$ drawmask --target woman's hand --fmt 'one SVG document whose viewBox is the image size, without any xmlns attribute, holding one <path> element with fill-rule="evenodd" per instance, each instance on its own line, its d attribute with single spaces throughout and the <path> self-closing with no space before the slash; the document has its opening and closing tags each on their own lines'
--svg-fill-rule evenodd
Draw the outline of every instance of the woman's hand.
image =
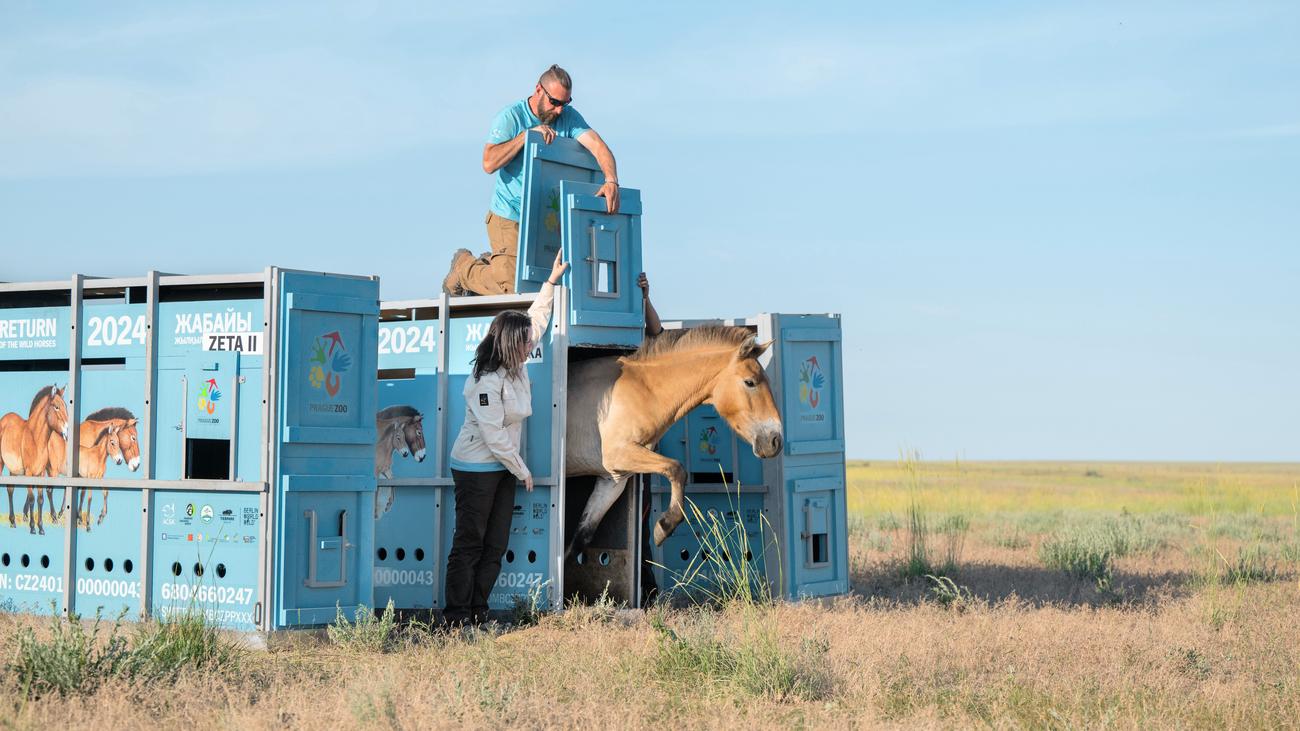
<svg viewBox="0 0 1300 731">
<path fill-rule="evenodd" d="M 548 282 L 554 285 L 559 284 L 561 277 L 568 267 L 568 263 L 563 261 L 563 252 L 561 247 L 556 254 L 551 273 L 548 277 Z"/>
<path fill-rule="evenodd" d="M 534 487 L 533 477 L 530 475 L 525 478 L 525 488 L 527 492 L 532 492 Z"/>
</svg>

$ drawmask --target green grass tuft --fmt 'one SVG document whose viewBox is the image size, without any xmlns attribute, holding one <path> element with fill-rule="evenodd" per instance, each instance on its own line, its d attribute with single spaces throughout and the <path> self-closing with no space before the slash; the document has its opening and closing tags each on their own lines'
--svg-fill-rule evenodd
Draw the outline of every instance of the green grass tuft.
<svg viewBox="0 0 1300 731">
<path fill-rule="evenodd" d="M 764 557 L 775 559 L 780 574 L 780 553 L 775 531 L 764 514 L 759 521 L 760 536 L 751 536 L 738 507 L 740 503 L 740 487 L 737 482 L 735 494 L 726 489 L 731 508 L 724 514 L 714 510 L 703 512 L 693 500 L 686 498 L 685 525 L 696 538 L 699 548 L 680 572 L 657 564 L 673 580 L 667 594 L 686 598 L 693 603 L 724 607 L 732 605 L 754 606 L 770 604 L 773 600 L 772 587 L 762 567 Z M 754 539 L 763 547 L 756 556 L 753 551 Z"/>
<path fill-rule="evenodd" d="M 241 656 L 240 649 L 224 638 L 201 612 L 177 614 L 169 618 L 140 624 L 131 639 L 126 636 L 120 615 L 107 629 L 99 614 L 88 626 L 77 617 L 66 620 L 56 615 L 51 617 L 49 636 L 41 639 L 30 626 L 18 630 L 16 655 L 6 668 L 17 680 L 25 698 L 38 698 L 51 693 L 65 696 L 91 694 L 111 678 L 151 683 L 174 680 L 181 671 L 193 669 L 221 673 L 237 669 Z"/>
<path fill-rule="evenodd" d="M 655 675 L 663 682 L 713 688 L 745 697 L 756 697 L 781 702 L 820 700 L 829 697 L 832 691 L 832 681 L 825 669 L 825 658 L 829 651 L 829 642 L 822 638 L 804 638 L 795 649 L 787 649 L 765 617 L 750 613 L 738 635 L 731 636 L 720 634 L 712 616 L 697 611 L 676 628 L 669 626 L 662 614 L 651 615 L 651 622 L 657 636 L 657 651 L 653 666 Z"/>
<path fill-rule="evenodd" d="M 358 607 L 352 620 L 345 615 L 341 607 L 336 607 L 336 621 L 326 628 L 328 638 L 331 643 L 354 651 L 379 653 L 394 649 L 397 637 L 397 625 L 393 601 L 390 599 L 385 609 L 377 617 L 375 612 L 364 606 Z"/>
</svg>

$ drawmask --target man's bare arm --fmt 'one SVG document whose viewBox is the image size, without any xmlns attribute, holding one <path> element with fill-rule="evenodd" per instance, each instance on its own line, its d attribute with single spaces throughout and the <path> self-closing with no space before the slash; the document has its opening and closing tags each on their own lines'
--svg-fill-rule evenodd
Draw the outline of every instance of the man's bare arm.
<svg viewBox="0 0 1300 731">
<path fill-rule="evenodd" d="M 649 285 L 647 275 L 643 272 L 638 275 L 637 286 L 643 291 L 643 300 L 645 315 L 645 326 L 644 331 L 647 336 L 657 336 L 663 332 L 663 328 L 657 312 L 651 302 L 649 296 Z"/>
<path fill-rule="evenodd" d="M 616 162 L 612 152 L 597 132 L 593 129 L 589 129 L 581 135 L 576 140 L 592 153 L 605 177 L 605 181 L 597 195 L 607 198 L 607 212 L 616 213 L 619 208 L 619 195 Z"/>
<path fill-rule="evenodd" d="M 494 173 L 507 164 L 518 154 L 524 145 L 529 130 L 524 130 L 514 137 L 501 143 L 495 144 L 489 143 L 485 144 L 482 166 L 485 173 L 490 174 Z M 550 144 L 556 136 L 554 129 L 546 125 L 540 125 L 531 129 L 541 133 L 546 144 Z"/>
</svg>

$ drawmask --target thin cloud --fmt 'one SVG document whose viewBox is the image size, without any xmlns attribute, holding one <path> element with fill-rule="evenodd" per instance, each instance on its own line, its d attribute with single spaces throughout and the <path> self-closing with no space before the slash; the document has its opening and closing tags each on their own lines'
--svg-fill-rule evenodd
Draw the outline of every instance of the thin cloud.
<svg viewBox="0 0 1300 731">
<path fill-rule="evenodd" d="M 1239 128 L 1225 131 L 1212 136 L 1225 138 L 1240 139 L 1271 139 L 1300 137 L 1300 123 L 1295 124 L 1282 124 Z"/>
<path fill-rule="evenodd" d="M 478 142 L 486 116 L 504 102 L 494 80 L 516 77 L 519 59 L 550 56 L 545 25 L 533 36 L 497 37 L 502 48 L 451 42 L 454 28 L 487 26 L 530 9 L 492 2 L 461 10 L 349 3 L 330 10 L 227 11 L 223 8 L 14 38 L 0 64 L 0 178 L 75 175 L 162 175 L 341 164 L 440 142 Z M 865 20 L 762 14 L 720 30 L 714 18 L 668 36 L 646 33 L 604 38 L 566 51 L 566 64 L 578 74 L 584 113 L 608 136 L 680 139 L 723 135 L 748 137 L 930 131 L 1138 120 L 1175 112 L 1187 97 L 1180 85 L 1155 75 L 1142 76 L 1121 63 L 1101 69 L 1090 63 L 1106 45 L 1169 45 L 1253 20 L 1217 12 L 1140 13 L 1125 11 L 1036 13 L 981 22 L 875 27 Z M 411 30 L 429 37 L 428 47 L 393 49 L 391 37 Z M 1256 134 L 1287 137 L 1294 126 Z M 659 98 L 673 99 L 666 110 L 652 107 Z M 680 122 L 675 110 L 690 110 Z"/>
</svg>

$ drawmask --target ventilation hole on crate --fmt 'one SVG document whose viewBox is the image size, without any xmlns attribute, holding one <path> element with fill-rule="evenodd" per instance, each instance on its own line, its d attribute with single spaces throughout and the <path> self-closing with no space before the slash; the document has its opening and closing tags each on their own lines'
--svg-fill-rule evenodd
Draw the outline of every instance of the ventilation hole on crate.
<svg viewBox="0 0 1300 731">
<path fill-rule="evenodd" d="M 689 560 L 690 556 L 690 553 L 688 549 L 683 548 L 680 552 L 680 558 L 684 561 Z"/>
<path fill-rule="evenodd" d="M 744 555 L 745 562 L 752 562 L 753 559 L 752 552 L 747 549 Z"/>
<path fill-rule="evenodd" d="M 575 557 L 575 562 L 579 565 L 584 565 L 586 559 L 585 552 L 579 552 Z"/>
<path fill-rule="evenodd" d="M 22 567 L 28 567 L 30 564 L 30 558 L 26 553 L 21 556 L 20 562 Z"/>
<path fill-rule="evenodd" d="M 128 574 L 132 573 L 133 569 L 133 563 L 129 558 L 123 562 L 123 568 L 124 572 Z"/>
<path fill-rule="evenodd" d="M 11 562 L 10 556 L 7 552 L 0 556 L 0 563 L 4 566 L 9 566 Z"/>
<path fill-rule="evenodd" d="M 603 566 L 608 566 L 611 560 L 609 552 L 601 552 L 598 557 L 599 563 Z"/>
<path fill-rule="evenodd" d="M 179 577 L 182 573 L 183 569 L 182 565 L 178 562 L 174 562 L 172 565 L 172 575 Z"/>
<path fill-rule="evenodd" d="M 536 552 L 534 550 L 530 550 L 527 557 L 528 563 L 532 564 L 536 562 L 537 556 Z"/>
<path fill-rule="evenodd" d="M 388 553 L 386 548 L 380 547 L 377 551 L 377 558 L 381 561 L 386 560 Z"/>
<path fill-rule="evenodd" d="M 505 559 L 506 563 L 513 563 L 515 558 L 515 554 L 514 554 L 513 550 L 507 550 L 505 555 Z"/>
<path fill-rule="evenodd" d="M 414 554 L 416 562 L 422 562 L 425 556 L 423 548 L 417 548 Z"/>
<path fill-rule="evenodd" d="M 721 555 L 721 561 L 724 563 L 729 563 L 729 553 L 724 550 Z"/>
<path fill-rule="evenodd" d="M 201 563 L 195 562 L 193 569 L 193 574 L 197 577 L 202 577 L 204 574 L 204 568 Z"/>
<path fill-rule="evenodd" d="M 93 571 L 95 564 L 94 559 L 89 557 L 85 559 L 84 565 L 87 571 Z"/>
<path fill-rule="evenodd" d="M 227 572 L 226 568 L 223 563 L 219 563 L 216 568 L 216 573 L 219 578 L 224 578 Z"/>
<path fill-rule="evenodd" d="M 405 559 L 406 553 L 404 548 L 398 547 L 395 552 L 396 559 L 399 561 L 403 561 Z"/>
<path fill-rule="evenodd" d="M 40 561 L 42 568 L 48 568 L 50 564 L 50 560 L 47 554 L 42 556 Z"/>
<path fill-rule="evenodd" d="M 704 549 L 699 553 L 701 561 L 707 562 L 711 560 L 711 553 L 706 549 Z"/>
<path fill-rule="evenodd" d="M 111 558 L 106 558 L 103 562 L 103 568 L 105 572 L 113 572 L 114 563 Z"/>
</svg>

